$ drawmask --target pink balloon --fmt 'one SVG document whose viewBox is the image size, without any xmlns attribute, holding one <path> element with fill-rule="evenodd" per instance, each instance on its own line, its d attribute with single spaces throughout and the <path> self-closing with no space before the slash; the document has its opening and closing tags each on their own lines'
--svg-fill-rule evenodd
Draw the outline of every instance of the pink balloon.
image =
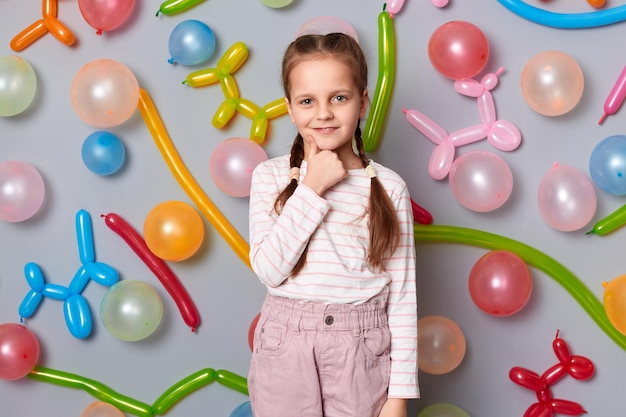
<svg viewBox="0 0 626 417">
<path fill-rule="evenodd" d="M 0 324 L 0 379 L 13 380 L 21 378 L 27 375 L 35 366 L 38 360 L 40 351 L 38 340 L 32 332 L 23 325 L 7 323 L 5 324 Z"/>
<path fill-rule="evenodd" d="M 137 79 L 130 69 L 118 61 L 107 59 L 97 59 L 86 64 L 77 73 L 72 81 L 70 95 L 74 110 L 81 119 L 92 126 L 100 128 L 108 128 L 120 125 L 131 117 L 137 108 L 139 97 L 139 87 Z"/>
<path fill-rule="evenodd" d="M 219 144 L 212 153 L 210 160 L 210 173 L 211 177 L 220 190 L 231 196 L 238 197 L 244 197 L 249 196 L 250 191 L 252 171 L 259 163 L 268 159 L 268 157 L 263 147 L 247 138 L 234 138 L 227 139 Z"/>
<path fill-rule="evenodd" d="M 575 107 L 582 96 L 584 87 L 584 77 L 581 69 L 577 62 L 570 56 L 560 51 L 545 51 L 534 56 L 524 66 L 521 77 L 521 89 L 522 95 L 527 104 L 537 113 L 547 116 L 557 116 L 567 113 Z"/>
<path fill-rule="evenodd" d="M 311 19 L 302 24 L 297 31 L 295 38 L 308 34 L 325 35 L 329 33 L 342 33 L 351 37 L 358 42 L 359 40 L 355 29 L 346 21 L 337 17 L 331 16 L 320 16 Z"/>
<path fill-rule="evenodd" d="M 595 214 L 597 203 L 596 193 L 590 180 L 583 172 L 573 167 L 555 164 L 544 176 L 540 183 L 538 193 L 538 204 L 540 212 L 545 222 L 555 229 L 568 232 L 581 229 L 589 223 Z"/>
<path fill-rule="evenodd" d="M 442 25 L 432 33 L 428 46 L 428 54 L 431 62 L 437 71 L 446 77 L 456 80 L 473 77 L 483 70 L 489 58 L 489 44 L 484 34 L 477 26 L 465 21 L 452 21 Z"/>
<path fill-rule="evenodd" d="M 45 192 L 45 186 L 42 177 L 35 167 L 25 162 L 17 161 L 8 161 L 0 163 L 0 219 L 9 222 L 18 222 L 26 220 L 32 217 L 40 208 L 44 200 Z"/>
<path fill-rule="evenodd" d="M 469 276 L 469 292 L 473 301 L 482 311 L 495 316 L 508 316 L 518 312 L 528 303 L 532 290 L 532 278 L 528 266 L 518 255 L 504 250 L 497 250 L 488 253 L 480 258 L 473 267 Z"/>
<path fill-rule="evenodd" d="M 508 164 L 500 157 L 493 153 L 485 151 L 473 151 L 462 155 L 454 161 L 450 170 L 449 181 L 452 193 L 458 202 L 468 209 L 479 212 L 486 212 L 494 210 L 503 205 L 511 195 L 513 184 L 513 176 Z"/>
<path fill-rule="evenodd" d="M 118 27 L 127 20 L 134 8 L 135 4 L 135 0 L 78 0 L 79 9 L 83 17 L 88 24 L 97 30 L 97 34 L 101 34 L 104 31 L 109 31 Z"/>
<path fill-rule="evenodd" d="M 417 324 L 418 332 L 418 368 L 422 371 L 430 374 L 437 375 L 448 373 L 456 369 L 463 359 L 466 351 L 466 341 L 463 333 L 459 326 L 449 318 L 441 316 L 426 316 L 419 319 Z"/>
</svg>

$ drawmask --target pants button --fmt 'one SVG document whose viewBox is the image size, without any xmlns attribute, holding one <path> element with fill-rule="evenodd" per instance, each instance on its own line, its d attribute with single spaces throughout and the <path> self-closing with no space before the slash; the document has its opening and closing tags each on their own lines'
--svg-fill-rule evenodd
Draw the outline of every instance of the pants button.
<svg viewBox="0 0 626 417">
<path fill-rule="evenodd" d="M 324 319 L 326 325 L 332 325 L 334 321 L 334 320 L 333 316 L 329 315 L 325 317 L 325 321 Z"/>
</svg>

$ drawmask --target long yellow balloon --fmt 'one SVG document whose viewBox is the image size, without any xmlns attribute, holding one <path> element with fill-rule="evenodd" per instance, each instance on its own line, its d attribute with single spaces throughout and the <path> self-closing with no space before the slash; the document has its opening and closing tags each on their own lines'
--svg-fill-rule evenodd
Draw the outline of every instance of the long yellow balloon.
<svg viewBox="0 0 626 417">
<path fill-rule="evenodd" d="M 249 245 L 223 215 L 201 188 L 186 167 L 176 150 L 149 94 L 145 89 L 140 88 L 139 101 L 139 110 L 156 144 L 172 173 L 181 186 L 207 219 L 216 229 L 246 265 L 251 268 L 249 257 Z"/>
</svg>

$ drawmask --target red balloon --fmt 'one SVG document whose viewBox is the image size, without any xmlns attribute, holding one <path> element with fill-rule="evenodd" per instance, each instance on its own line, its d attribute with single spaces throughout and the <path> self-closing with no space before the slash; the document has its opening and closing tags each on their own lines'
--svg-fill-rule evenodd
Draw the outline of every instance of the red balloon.
<svg viewBox="0 0 626 417">
<path fill-rule="evenodd" d="M 253 343 L 255 330 L 257 326 L 258 322 L 260 318 L 260 313 L 258 313 L 251 322 L 248 333 L 248 342 L 250 350 L 253 351 Z"/>
<path fill-rule="evenodd" d="M 533 403 L 526 411 L 523 417 L 551 417 L 554 415 L 553 411 L 550 406 L 544 403 Z"/>
<path fill-rule="evenodd" d="M 38 341 L 34 334 L 23 325 L 7 323 L 0 325 L 0 379 L 11 380 L 15 380 L 26 376 L 35 366 L 38 360 L 40 351 Z"/>
<path fill-rule="evenodd" d="M 87 23 L 97 30 L 97 33 L 100 34 L 104 31 L 109 31 L 118 27 L 128 19 L 134 8 L 135 4 L 135 0 L 79 0 L 78 3 L 81 14 Z"/>
<path fill-rule="evenodd" d="M 546 383 L 538 374 L 534 372 L 521 367 L 512 367 L 509 373 L 509 378 L 514 382 L 524 387 L 538 392 L 546 388 Z"/>
<path fill-rule="evenodd" d="M 548 386 L 552 385 L 562 378 L 567 372 L 565 365 L 561 363 L 559 363 L 547 369 L 541 376 L 541 377 L 545 382 Z"/>
<path fill-rule="evenodd" d="M 479 259 L 471 270 L 469 278 L 469 291 L 472 299 L 477 306 L 486 313 L 496 316 L 509 316 L 521 310 L 529 300 L 532 290 L 532 278 L 527 265 L 517 254 L 502 250 L 497 250 L 488 253 Z"/>
<path fill-rule="evenodd" d="M 158 257 L 151 251 L 142 237 L 134 228 L 118 215 L 114 213 L 101 216 L 105 218 L 105 224 L 111 229 L 120 235 L 133 250 L 155 275 L 166 289 L 177 305 L 185 323 L 195 331 L 200 322 L 199 314 L 193 301 L 188 293 L 178 278 L 169 267 L 165 261 Z"/>
<path fill-rule="evenodd" d="M 465 21 L 452 21 L 442 25 L 432 33 L 428 46 L 428 54 L 432 64 L 438 72 L 447 77 L 455 80 L 472 78 L 483 70 L 489 58 L 489 44 L 484 34 L 477 26 Z"/>
<path fill-rule="evenodd" d="M 584 380 L 588 379 L 592 377 L 594 373 L 594 366 L 592 362 L 588 359 L 584 357 L 578 355 L 574 355 L 571 359 L 567 366 L 567 373 L 574 378 L 580 380 Z"/>
<path fill-rule="evenodd" d="M 571 354 L 569 349 L 566 343 L 563 339 L 557 337 L 553 342 L 553 349 L 557 358 L 560 362 L 565 364 L 569 362 L 571 358 Z"/>
<path fill-rule="evenodd" d="M 554 399 L 550 402 L 550 406 L 553 408 L 554 412 L 564 414 L 576 416 L 586 413 L 586 410 L 579 404 L 575 402 L 567 400 L 558 399 Z"/>
</svg>

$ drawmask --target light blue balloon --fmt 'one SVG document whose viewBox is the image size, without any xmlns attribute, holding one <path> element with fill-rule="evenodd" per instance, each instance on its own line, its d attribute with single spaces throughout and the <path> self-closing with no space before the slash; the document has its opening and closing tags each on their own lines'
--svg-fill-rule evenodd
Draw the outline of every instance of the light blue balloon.
<svg viewBox="0 0 626 417">
<path fill-rule="evenodd" d="M 626 136 L 622 135 L 614 135 L 606 138 L 597 144 L 591 153 L 589 165 L 590 173 L 592 179 L 597 186 L 608 193 L 616 195 L 626 195 Z"/>
<path fill-rule="evenodd" d="M 118 137 L 111 133 L 106 131 L 96 131 L 88 136 L 83 143 L 82 148 L 82 158 L 84 163 L 89 170 L 99 175 L 105 176 L 117 172 L 123 164 L 125 159 L 125 148 L 123 143 Z"/>
<path fill-rule="evenodd" d="M 169 50 L 171 57 L 168 61 L 170 63 L 177 63 L 183 65 L 195 65 L 204 62 L 210 58 L 214 51 L 216 42 L 214 34 L 208 25 L 198 20 L 187 20 L 178 24 L 171 33 L 169 39 Z"/>
<path fill-rule="evenodd" d="M 248 401 L 243 403 L 236 407 L 230 415 L 229 417 L 253 417 L 250 400 Z"/>
</svg>

